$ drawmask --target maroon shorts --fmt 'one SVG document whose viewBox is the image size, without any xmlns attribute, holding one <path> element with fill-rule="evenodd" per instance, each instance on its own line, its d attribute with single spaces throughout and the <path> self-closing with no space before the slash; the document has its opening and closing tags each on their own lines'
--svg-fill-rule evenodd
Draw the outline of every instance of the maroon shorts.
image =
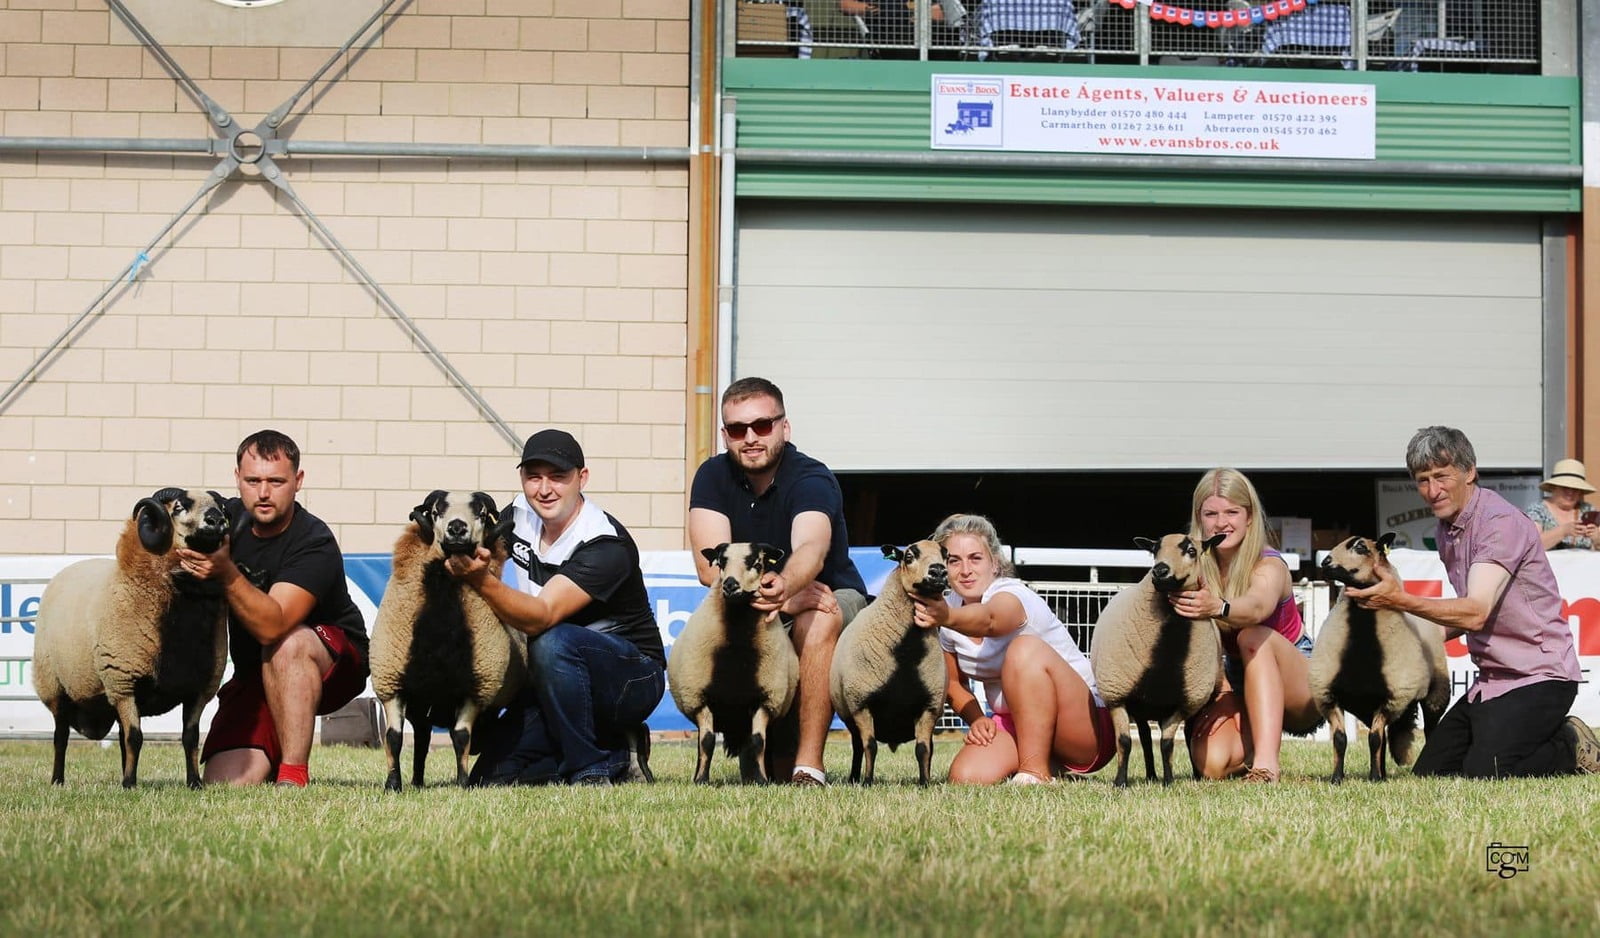
<svg viewBox="0 0 1600 938">
<path fill-rule="evenodd" d="M 204 743 L 202 762 L 223 751 L 250 748 L 263 750 L 274 769 L 281 761 L 281 749 L 275 725 L 267 702 L 260 669 L 248 675 L 236 676 L 220 688 L 218 695 L 219 708 L 211 724 Z M 318 625 L 311 627 L 333 657 L 333 664 L 322 676 L 322 692 L 317 715 L 332 713 L 350 702 L 365 688 L 368 671 L 364 657 L 339 627 Z"/>
</svg>

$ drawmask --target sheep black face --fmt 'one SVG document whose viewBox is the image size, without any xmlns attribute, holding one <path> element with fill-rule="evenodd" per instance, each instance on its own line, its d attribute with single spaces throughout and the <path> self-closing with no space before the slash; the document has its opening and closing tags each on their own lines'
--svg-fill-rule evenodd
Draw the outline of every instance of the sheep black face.
<svg viewBox="0 0 1600 938">
<path fill-rule="evenodd" d="M 1387 564 L 1387 554 L 1395 539 L 1395 533 L 1389 532 L 1374 540 L 1354 535 L 1333 548 L 1320 566 L 1324 579 L 1359 588 L 1375 585 L 1378 581 L 1377 569 Z"/>
<path fill-rule="evenodd" d="M 230 531 L 231 523 L 225 498 L 215 491 L 199 492 L 169 486 L 136 503 L 132 516 L 137 519 L 140 543 L 152 553 L 164 553 L 180 540 L 189 549 L 208 554 L 217 550 Z"/>
<path fill-rule="evenodd" d="M 720 587 L 726 601 L 748 603 L 758 594 L 762 577 L 767 573 L 776 571 L 786 554 L 782 549 L 763 543 L 725 543 L 701 551 L 710 564 L 721 572 Z"/>
<path fill-rule="evenodd" d="M 480 545 L 492 550 L 495 542 L 506 537 L 514 522 L 510 519 L 501 520 L 497 506 L 492 497 L 482 492 L 450 492 L 435 489 L 411 512 L 410 519 L 417 524 L 419 536 L 424 544 L 434 545 L 436 540 L 439 551 L 446 556 L 472 554 Z"/>
<path fill-rule="evenodd" d="M 1152 585 L 1160 592 L 1166 593 L 1199 588 L 1199 557 L 1202 552 L 1212 549 L 1224 539 L 1226 535 L 1218 534 L 1199 543 L 1185 534 L 1169 534 L 1158 542 L 1147 538 L 1135 538 L 1135 544 L 1142 549 L 1153 553 L 1156 557 L 1151 569 Z"/>
<path fill-rule="evenodd" d="M 926 598 L 934 598 L 942 595 L 948 587 L 948 572 L 945 552 L 935 541 L 924 540 L 913 543 L 902 550 L 893 545 L 883 545 L 882 550 L 885 558 L 895 561 L 899 566 L 898 574 L 908 590 Z"/>
</svg>

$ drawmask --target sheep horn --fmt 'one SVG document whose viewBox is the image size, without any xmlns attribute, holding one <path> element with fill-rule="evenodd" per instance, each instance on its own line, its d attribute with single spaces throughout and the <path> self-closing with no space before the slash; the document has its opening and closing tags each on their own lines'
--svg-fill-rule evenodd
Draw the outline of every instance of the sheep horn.
<svg viewBox="0 0 1600 938">
<path fill-rule="evenodd" d="M 154 501 L 164 504 L 176 498 L 185 494 L 186 490 L 180 487 L 167 486 L 157 490 L 151 497 Z"/>
<path fill-rule="evenodd" d="M 136 504 L 132 516 L 137 519 L 138 535 L 142 546 L 150 552 L 160 554 L 165 553 L 171 545 L 172 523 L 166 506 L 154 498 L 142 498 Z"/>
</svg>

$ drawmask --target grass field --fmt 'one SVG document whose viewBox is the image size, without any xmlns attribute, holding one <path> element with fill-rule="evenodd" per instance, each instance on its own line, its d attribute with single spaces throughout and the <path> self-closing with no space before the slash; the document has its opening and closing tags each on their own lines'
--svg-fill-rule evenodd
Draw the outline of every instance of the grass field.
<svg viewBox="0 0 1600 938">
<path fill-rule="evenodd" d="M 397 796 L 382 791 L 383 759 L 378 750 L 317 749 L 308 790 L 185 790 L 177 746 L 147 746 L 138 791 L 117 786 L 116 748 L 76 742 L 68 755 L 66 788 L 50 788 L 48 743 L 0 742 L 0 935 L 228 935 L 1008 935 L 1593 934 L 1600 925 L 1600 779 L 1589 777 L 1486 783 L 1413 779 L 1406 771 L 1381 786 L 1365 782 L 1365 747 L 1351 759 L 1358 776 L 1338 789 L 1321 781 L 1332 761 L 1326 744 L 1286 743 L 1284 785 L 1193 782 L 1112 790 L 1108 771 L 1083 781 L 1019 789 L 917 788 L 907 751 L 880 759 L 879 786 L 822 790 L 687 784 L 693 757 L 688 743 L 658 743 L 653 761 L 660 782 L 605 789 L 409 790 Z M 1506 880 L 1484 869 L 1490 842 L 1528 846 L 1528 869 Z M 961 742 L 952 735 L 936 745 L 936 769 L 945 767 Z M 828 750 L 834 772 L 848 765 L 848 743 L 834 741 Z M 449 777 L 449 756 L 435 751 L 429 778 Z M 719 754 L 714 776 L 730 782 L 736 767 Z"/>
</svg>

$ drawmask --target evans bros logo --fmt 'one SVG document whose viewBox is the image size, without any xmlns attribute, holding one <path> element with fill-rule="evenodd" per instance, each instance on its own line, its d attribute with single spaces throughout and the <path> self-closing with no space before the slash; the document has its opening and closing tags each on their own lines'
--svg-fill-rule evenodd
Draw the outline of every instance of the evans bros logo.
<svg viewBox="0 0 1600 938">
<path fill-rule="evenodd" d="M 1001 93 L 1000 84 L 995 84 L 975 82 L 941 82 L 938 86 L 938 94 L 964 94 L 997 95 Z"/>
</svg>

